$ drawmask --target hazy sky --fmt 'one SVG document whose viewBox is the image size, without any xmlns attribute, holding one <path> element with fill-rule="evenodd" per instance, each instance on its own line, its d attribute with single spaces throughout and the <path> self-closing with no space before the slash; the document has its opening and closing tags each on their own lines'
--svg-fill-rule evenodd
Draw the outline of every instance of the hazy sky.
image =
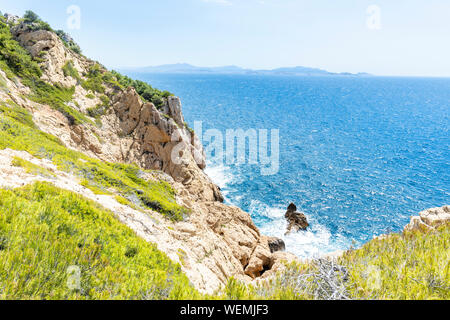
<svg viewBox="0 0 450 320">
<path fill-rule="evenodd" d="M 27 8 L 33 10 L 54 27 L 68 31 L 82 47 L 84 54 L 110 67 L 146 66 L 184 62 L 202 66 L 236 65 L 251 68 L 273 68 L 285 66 L 300 66 L 316 67 L 335 72 L 365 72 L 384 75 L 450 76 L 450 0 L 226 0 L 131 0 L 127 1 L 79 0 L 22 0 L 0 0 L 0 11 L 22 15 Z M 71 4 L 79 6 L 81 14 L 80 29 L 69 29 L 67 9 Z"/>
</svg>

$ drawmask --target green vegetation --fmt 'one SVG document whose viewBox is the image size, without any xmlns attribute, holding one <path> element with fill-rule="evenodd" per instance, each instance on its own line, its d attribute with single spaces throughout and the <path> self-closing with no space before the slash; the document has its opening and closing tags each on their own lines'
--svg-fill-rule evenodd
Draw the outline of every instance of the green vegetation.
<svg viewBox="0 0 450 320">
<path fill-rule="evenodd" d="M 116 78 L 118 83 L 123 87 L 127 88 L 128 87 L 134 87 L 137 93 L 142 97 L 144 101 L 151 102 L 160 110 L 164 105 L 164 99 L 168 98 L 168 97 L 174 95 L 167 91 L 162 91 L 155 89 L 147 83 L 139 80 L 134 80 L 115 71 L 111 71 L 112 75 Z"/>
<path fill-rule="evenodd" d="M 7 77 L 13 80 L 17 77 L 21 78 L 24 85 L 29 86 L 32 92 L 29 98 L 36 102 L 46 104 L 59 111 L 65 115 L 71 125 L 80 124 L 85 123 L 89 121 L 85 115 L 74 108 L 67 105 L 72 99 L 74 92 L 74 88 L 65 88 L 57 85 L 53 85 L 41 80 L 42 72 L 38 63 L 41 59 L 37 56 L 34 60 L 26 50 L 21 47 L 18 42 L 13 39 L 10 31 L 10 27 L 5 23 L 3 19 L 0 19 L 0 68 L 6 73 Z M 161 109 L 164 105 L 164 100 L 172 94 L 167 91 L 162 91 L 155 89 L 145 82 L 137 80 L 133 80 L 114 71 L 110 72 L 96 62 L 85 75 L 86 80 L 83 80 L 74 66 L 72 61 L 68 61 L 63 68 L 64 75 L 69 76 L 77 80 L 85 90 L 92 91 L 89 96 L 94 97 L 92 93 L 105 93 L 105 85 L 110 85 L 118 89 L 125 87 L 134 87 L 143 100 L 154 103 L 157 108 Z M 30 11 L 24 17 L 24 21 L 37 28 L 41 28 L 52 31 L 50 27 L 47 28 L 37 15 Z M 103 101 L 102 105 L 90 110 L 91 116 L 98 117 L 104 114 L 106 103 Z M 66 34 L 62 31 L 55 31 L 68 47 L 73 40 Z M 80 50 L 73 50 L 77 52 Z"/>
<path fill-rule="evenodd" d="M 418 231 L 401 234 L 394 234 L 384 239 L 375 239 L 359 249 L 349 251 L 336 262 L 321 260 L 314 261 L 308 264 L 292 264 L 274 279 L 256 286 L 243 284 L 233 279 L 230 280 L 225 288 L 222 298 L 227 299 L 269 299 L 273 300 L 322 299 L 371 299 L 394 300 L 437 299 L 450 300 L 450 224 L 433 231 L 425 232 Z"/>
<path fill-rule="evenodd" d="M 91 67 L 86 76 L 87 80 L 82 82 L 82 87 L 86 90 L 94 92 L 103 93 L 105 92 L 104 82 L 103 75 L 106 71 L 102 69 L 102 67 L 97 63 Z"/>
<path fill-rule="evenodd" d="M 62 69 L 65 77 L 67 77 L 69 76 L 75 79 L 79 82 L 81 82 L 81 78 L 78 72 L 75 68 L 73 62 L 74 61 L 68 61 L 63 67 Z"/>
<path fill-rule="evenodd" d="M 371 241 L 360 249 L 348 252 L 342 259 L 342 264 L 349 268 L 350 291 L 352 295 L 362 299 L 450 299 L 450 226 L 448 225 L 433 231 L 423 232 L 407 232 L 402 235 L 394 234 L 385 239 Z"/>
<path fill-rule="evenodd" d="M 38 15 L 32 11 L 28 10 L 29 11 L 26 11 L 22 19 L 23 22 L 27 23 L 32 31 L 39 30 L 53 31 L 53 30 L 47 22 L 42 21 Z"/>
<path fill-rule="evenodd" d="M 29 10 L 25 12 L 23 17 L 23 21 L 28 24 L 30 29 L 34 31 L 37 30 L 45 30 L 53 32 L 60 38 L 65 46 L 69 49 L 78 54 L 82 53 L 81 49 L 78 44 L 74 42 L 72 38 L 65 32 L 62 30 L 53 30 L 49 24 L 41 19 L 37 14 Z"/>
<path fill-rule="evenodd" d="M 74 125 L 89 122 L 88 118 L 81 112 L 67 105 L 67 103 L 71 102 L 75 91 L 75 87 L 67 88 L 63 87 L 56 84 L 52 85 L 39 79 L 23 79 L 22 82 L 31 89 L 33 93 L 28 97 L 32 100 L 39 103 L 48 105 L 62 113 L 67 119 L 70 125 Z"/>
<path fill-rule="evenodd" d="M 12 166 L 24 168 L 27 173 L 36 174 L 34 175 L 39 175 L 50 178 L 55 177 L 55 174 L 45 168 L 18 157 L 14 157 L 12 162 Z"/>
<path fill-rule="evenodd" d="M 174 221 L 180 221 L 189 213 L 187 209 L 177 204 L 175 198 L 175 193 L 169 184 L 162 182 L 149 182 L 140 177 L 145 173 L 136 166 L 105 162 L 90 158 L 83 154 L 64 147 L 57 138 L 38 130 L 31 121 L 28 112 L 20 107 L 10 102 L 0 107 L 0 149 L 10 148 L 16 150 L 24 150 L 36 157 L 52 160 L 59 170 L 72 173 L 85 180 L 85 184 L 95 192 L 112 193 L 122 196 L 138 207 L 153 209 L 163 214 Z"/>
<path fill-rule="evenodd" d="M 32 23 L 36 22 L 40 20 L 39 16 L 37 14 L 30 10 L 27 10 L 24 15 L 23 18 L 25 22 Z"/>
<path fill-rule="evenodd" d="M 100 96 L 101 103 L 94 107 L 87 109 L 88 116 L 98 119 L 102 116 L 106 114 L 108 109 L 110 108 L 110 99 L 105 95 L 101 95 L 103 96 Z"/>
<path fill-rule="evenodd" d="M 89 91 L 100 93 L 105 93 L 105 84 L 109 84 L 117 89 L 121 89 L 131 87 L 135 88 L 136 92 L 140 95 L 143 101 L 148 102 L 152 102 L 159 110 L 163 107 L 166 99 L 173 94 L 167 91 L 161 91 L 152 87 L 152 86 L 145 82 L 138 80 L 134 80 L 115 71 L 108 71 L 98 63 L 95 63 L 90 69 L 86 76 L 87 80 L 82 83 L 83 88 Z"/>
<path fill-rule="evenodd" d="M 40 78 L 42 72 L 37 62 L 32 59 L 26 50 L 21 47 L 18 42 L 13 39 L 10 31 L 10 27 L 3 21 L 0 21 L 0 67 L 12 81 L 17 76 L 25 78 Z"/>
<path fill-rule="evenodd" d="M 24 125 L 31 128 L 36 128 L 31 115 L 28 111 L 14 103 L 12 100 L 5 101 L 7 102 L 0 101 L 0 115 L 13 119 L 18 122 L 19 122 Z"/>
<path fill-rule="evenodd" d="M 81 55 L 82 53 L 82 51 L 80 47 L 67 33 L 62 30 L 58 30 L 54 31 L 59 37 L 65 46 L 69 49 L 76 53 Z"/>
<path fill-rule="evenodd" d="M 166 255 L 157 250 L 156 246 L 141 239 L 130 229 L 115 219 L 113 213 L 76 194 L 59 189 L 47 183 L 36 183 L 13 191 L 0 189 L 0 299 L 191 299 L 200 298 L 200 294 L 193 288 L 179 266 L 170 261 Z"/>
<path fill-rule="evenodd" d="M 28 98 L 36 102 L 46 104 L 64 114 L 72 125 L 82 123 L 88 121 L 85 115 L 75 109 L 68 106 L 67 103 L 71 101 L 74 93 L 74 88 L 66 88 L 56 85 L 52 85 L 40 79 L 42 72 L 37 62 L 33 60 L 26 50 L 21 47 L 18 42 L 13 39 L 8 25 L 0 20 L 0 67 L 10 79 L 14 80 L 16 76 L 20 77 L 24 85 L 28 86 L 32 92 Z"/>
</svg>

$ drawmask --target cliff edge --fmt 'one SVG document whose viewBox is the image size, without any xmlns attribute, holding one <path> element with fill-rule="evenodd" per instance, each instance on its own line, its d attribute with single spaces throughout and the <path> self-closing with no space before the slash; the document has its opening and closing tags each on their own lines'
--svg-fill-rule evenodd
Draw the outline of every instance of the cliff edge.
<svg viewBox="0 0 450 320">
<path fill-rule="evenodd" d="M 18 147 L 3 150 L 0 155 L 2 168 L 0 179 L 1 187 L 17 187 L 36 181 L 49 181 L 83 195 L 97 202 L 114 212 L 119 220 L 131 227 L 139 236 L 155 244 L 173 260 L 180 263 L 184 272 L 197 289 L 206 292 L 216 291 L 232 277 L 249 282 L 282 267 L 282 261 L 296 259 L 292 255 L 280 252 L 271 252 L 268 238 L 260 234 L 249 214 L 236 207 L 225 205 L 220 190 L 203 171 L 205 164 L 204 152 L 194 132 L 185 125 L 180 98 L 148 88 L 143 92 L 138 92 L 141 84 L 107 69 L 71 49 L 66 38 L 36 22 L 27 22 L 9 15 L 8 21 L 0 22 L 9 28 L 12 41 L 16 41 L 29 55 L 31 63 L 39 65 L 39 69 L 31 76 L 25 71 L 0 67 L 1 88 L 0 100 L 7 109 L 17 105 L 31 112 L 33 122 L 39 130 L 56 137 L 66 147 L 103 162 L 133 164 L 142 170 L 139 178 L 168 184 L 174 189 L 177 205 L 183 208 L 182 219 L 170 219 L 164 214 L 158 201 L 144 201 L 146 207 L 136 200 L 141 191 L 135 189 L 131 192 L 119 194 L 113 182 L 104 190 L 108 195 L 92 194 L 94 179 L 87 174 L 81 176 L 72 170 L 62 170 L 53 163 L 44 161 Z M 15 156 L 56 173 L 57 179 L 35 175 L 11 167 Z M 133 205 L 124 205 L 117 201 L 117 196 L 121 197 Z M 177 161 L 173 161 L 173 154 L 177 154 Z M 95 187 L 103 187 L 97 181 Z"/>
</svg>

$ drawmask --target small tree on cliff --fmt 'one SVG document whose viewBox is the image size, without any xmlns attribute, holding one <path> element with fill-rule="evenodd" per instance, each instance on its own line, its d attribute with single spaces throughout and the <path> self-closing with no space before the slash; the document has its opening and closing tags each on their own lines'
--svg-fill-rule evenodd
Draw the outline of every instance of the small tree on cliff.
<svg viewBox="0 0 450 320">
<path fill-rule="evenodd" d="M 36 22 L 40 20 L 39 16 L 37 14 L 30 10 L 27 10 L 24 15 L 23 17 L 25 21 L 31 23 Z"/>
</svg>

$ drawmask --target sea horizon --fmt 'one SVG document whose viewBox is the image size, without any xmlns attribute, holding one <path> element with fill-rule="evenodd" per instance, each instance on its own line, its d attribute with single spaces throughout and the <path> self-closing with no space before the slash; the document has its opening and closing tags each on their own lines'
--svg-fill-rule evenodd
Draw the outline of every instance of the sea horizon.
<svg viewBox="0 0 450 320">
<path fill-rule="evenodd" d="M 261 116 L 269 111 L 264 102 L 272 100 L 289 109 L 295 119 L 301 120 L 295 113 L 295 106 L 302 102 L 316 107 L 323 105 L 326 113 L 333 110 L 332 101 L 325 99 L 322 104 L 316 104 L 313 99 L 324 99 L 328 93 L 335 98 L 342 95 L 341 88 L 349 98 L 337 104 L 337 108 L 357 108 L 365 105 L 365 100 L 372 99 L 370 106 L 382 105 L 383 110 L 377 110 L 370 119 L 355 111 L 356 120 L 362 123 L 353 139 L 343 140 L 344 145 L 327 154 L 344 163 L 347 162 L 349 144 L 358 139 L 359 132 L 367 129 L 366 120 L 386 121 L 385 117 L 395 117 L 395 110 L 384 110 L 397 104 L 403 118 L 394 119 L 394 125 L 399 126 L 403 121 L 410 122 L 414 117 L 427 118 L 425 110 L 420 111 L 421 105 L 426 104 L 430 93 L 443 88 L 450 88 L 450 79 L 427 77 L 387 77 L 315 76 L 184 74 L 158 74 L 130 73 L 129 75 L 158 87 L 167 88 L 181 99 L 186 120 L 190 126 L 197 120 L 203 121 L 205 127 L 218 129 L 263 127 L 281 129 L 280 149 L 281 153 L 280 174 L 267 178 L 259 176 L 258 171 L 250 165 L 227 165 L 209 162 L 205 172 L 221 187 L 228 204 L 237 206 L 250 213 L 257 226 L 266 235 L 282 238 L 286 242 L 287 250 L 301 257 L 311 258 L 362 245 L 374 237 L 393 232 L 400 232 L 412 216 L 425 209 L 442 206 L 448 201 L 449 195 L 443 184 L 448 178 L 448 162 L 443 155 L 439 166 L 426 172 L 422 169 L 412 170 L 411 174 L 425 174 L 427 180 L 438 170 L 442 170 L 442 182 L 437 183 L 442 189 L 433 194 L 424 190 L 417 192 L 411 187 L 405 187 L 405 197 L 411 197 L 406 203 L 402 193 L 393 191 L 401 185 L 401 181 L 394 182 L 403 169 L 395 161 L 389 165 L 376 167 L 377 171 L 392 167 L 394 172 L 389 180 L 383 174 L 373 177 L 360 166 L 346 168 L 342 164 L 334 171 L 321 167 L 315 182 L 326 185 L 319 188 L 312 185 L 300 188 L 300 184 L 315 175 L 314 168 L 300 169 L 306 164 L 290 163 L 288 169 L 282 159 L 293 155 L 289 149 L 292 142 L 301 136 L 286 136 L 286 118 L 281 117 L 277 121 L 276 115 L 269 113 L 272 121 L 262 121 Z M 296 203 L 312 223 L 310 230 L 285 236 L 286 223 L 283 215 L 290 201 Z M 445 98 L 436 94 L 437 101 L 428 101 L 428 109 L 437 108 L 432 116 L 433 121 L 441 117 L 440 128 L 444 130 L 433 139 L 440 139 L 442 147 L 449 144 L 444 129 L 449 117 Z M 352 190 L 346 184 L 322 183 L 338 172 L 336 179 L 351 179 L 359 188 L 367 182 L 376 194 L 377 187 L 391 189 L 387 194 L 376 195 Z M 331 128 L 315 123 L 314 118 L 307 118 L 303 124 L 302 138 L 309 133 L 316 133 Z M 400 143 L 397 139 L 415 128 L 408 128 L 395 132 L 380 133 L 380 128 L 373 128 L 380 138 Z M 361 89 L 360 84 L 368 85 L 370 90 L 357 102 L 350 96 Z M 344 126 L 340 128 L 341 114 L 333 113 L 328 123 L 342 130 L 350 129 Z M 307 142 L 299 145 L 303 152 L 302 157 L 315 150 L 314 143 Z M 357 158 L 365 165 L 376 151 L 371 148 Z M 398 145 L 379 155 L 385 159 L 395 158 Z M 248 107 L 261 113 L 254 119 L 242 120 L 242 111 L 249 118 L 252 112 L 245 112 Z M 277 86 L 274 90 L 291 96 L 285 99 L 279 95 L 271 97 L 270 84 Z M 432 156 L 440 146 L 434 144 L 424 161 L 437 161 Z M 324 161 L 324 155 L 319 153 L 316 157 L 312 156 L 307 163 L 313 167 L 315 161 Z M 283 180 L 292 175 L 303 176 L 299 183 Z M 400 99 L 413 93 L 421 96 L 409 102 Z M 405 156 L 408 165 L 417 163 L 417 156 Z M 296 93 L 307 94 L 310 89 L 313 93 L 306 101 L 298 97 Z M 361 148 L 363 143 L 374 143 L 370 136 L 366 136 L 356 147 Z M 334 139 L 337 133 L 329 131 L 322 139 Z M 304 189 L 304 193 L 286 192 L 287 188 Z M 367 175 L 362 177 L 348 177 L 347 169 L 358 175 Z M 262 184 L 273 179 L 275 187 L 266 187 Z M 372 206 L 378 214 L 370 214 L 366 206 Z M 320 201 L 321 196 L 334 198 L 334 201 Z M 383 88 L 369 87 L 375 83 L 385 84 Z M 428 133 L 417 138 L 422 139 L 432 138 Z M 419 89 L 426 84 L 430 87 L 425 89 Z M 333 190 L 340 187 L 346 191 Z M 319 107 L 318 116 L 323 116 Z M 352 110 L 348 109 L 348 114 L 352 116 Z M 328 92 L 330 83 L 333 91 Z M 391 91 L 397 87 L 400 92 Z M 418 112 L 414 116 L 409 111 Z M 417 122 L 417 130 L 422 125 Z M 411 146 L 415 146 L 415 141 L 411 141 Z M 421 196 L 427 201 L 419 201 Z M 285 88 L 288 83 L 292 89 Z M 246 179 L 245 185 L 239 185 Z M 337 165 L 330 161 L 331 166 Z"/>
</svg>

